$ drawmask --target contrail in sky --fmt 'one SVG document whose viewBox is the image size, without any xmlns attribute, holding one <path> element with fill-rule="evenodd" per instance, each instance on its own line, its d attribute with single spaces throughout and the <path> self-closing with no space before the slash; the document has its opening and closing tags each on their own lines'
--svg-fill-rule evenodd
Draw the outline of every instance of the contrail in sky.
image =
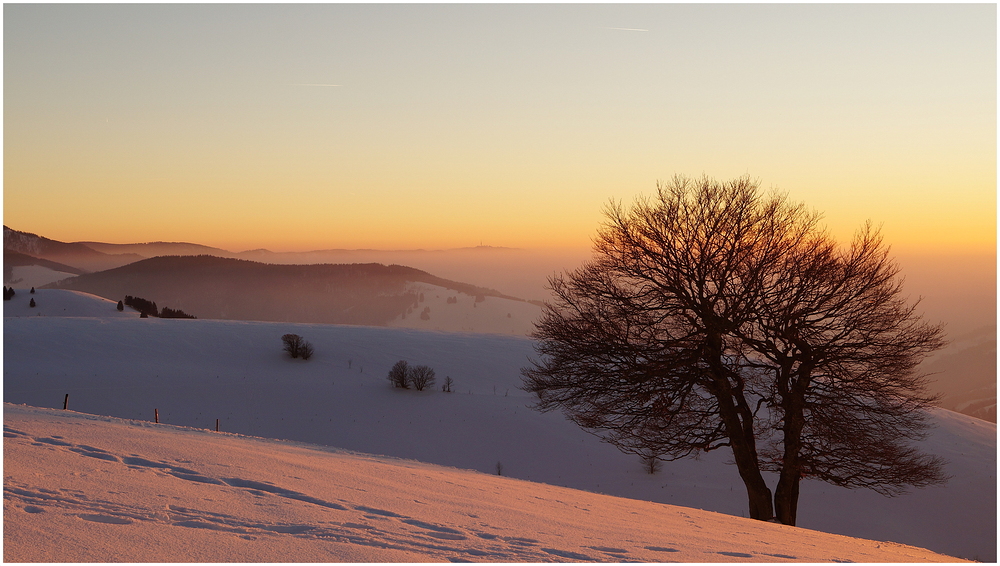
<svg viewBox="0 0 1000 566">
<path fill-rule="evenodd" d="M 326 87 L 339 87 L 344 86 L 339 84 L 329 84 L 307 83 L 291 83 L 291 86 L 303 86 Z"/>
<path fill-rule="evenodd" d="M 604 29 L 627 31 L 647 32 L 649 31 L 648 29 L 632 28 L 610 27 Z"/>
</svg>

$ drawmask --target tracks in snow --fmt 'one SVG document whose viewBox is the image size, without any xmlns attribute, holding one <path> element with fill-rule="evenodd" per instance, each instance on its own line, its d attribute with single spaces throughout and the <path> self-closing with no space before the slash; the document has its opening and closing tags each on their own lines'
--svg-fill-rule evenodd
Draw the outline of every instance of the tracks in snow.
<svg viewBox="0 0 1000 566">
<path fill-rule="evenodd" d="M 192 468 L 191 464 L 156 460 L 137 454 L 118 454 L 99 447 L 72 443 L 60 436 L 35 436 L 4 425 L 5 443 L 26 444 L 36 448 L 60 451 L 69 456 L 95 459 L 135 470 L 144 470 L 185 481 L 202 484 L 260 499 L 262 504 L 275 498 L 297 501 L 327 509 L 330 519 L 309 524 L 261 521 L 233 514 L 214 512 L 192 506 L 168 505 L 161 509 L 103 498 L 77 490 L 48 488 L 7 479 L 4 484 L 4 499 L 27 513 L 60 513 L 85 521 L 125 527 L 134 523 L 154 523 L 172 527 L 221 531 L 249 540 L 278 536 L 291 536 L 354 545 L 424 553 L 451 561 L 538 562 L 557 560 L 586 561 L 628 560 L 630 552 L 626 549 L 591 546 L 592 554 L 541 546 L 540 541 L 529 538 L 504 536 L 495 532 L 485 523 L 479 523 L 478 528 L 439 524 L 344 499 L 330 501 L 264 481 L 240 477 L 217 477 Z M 669 552 L 674 549 L 653 548 L 646 549 Z"/>
</svg>

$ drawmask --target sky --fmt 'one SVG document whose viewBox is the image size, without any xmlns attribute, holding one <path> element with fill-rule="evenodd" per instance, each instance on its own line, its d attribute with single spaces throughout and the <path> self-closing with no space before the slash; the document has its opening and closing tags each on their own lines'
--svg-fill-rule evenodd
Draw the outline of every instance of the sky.
<svg viewBox="0 0 1000 566">
<path fill-rule="evenodd" d="M 62 241 L 190 241 L 236 251 L 265 247 L 279 252 L 332 248 L 437 249 L 482 245 L 534 248 L 588 247 L 610 199 L 628 203 L 677 174 L 726 180 L 746 174 L 823 213 L 831 233 L 845 240 L 867 219 L 877 223 L 897 251 L 996 252 L 996 6 L 992 4 L 572 5 L 73 5 L 4 4 L 4 224 Z"/>
</svg>

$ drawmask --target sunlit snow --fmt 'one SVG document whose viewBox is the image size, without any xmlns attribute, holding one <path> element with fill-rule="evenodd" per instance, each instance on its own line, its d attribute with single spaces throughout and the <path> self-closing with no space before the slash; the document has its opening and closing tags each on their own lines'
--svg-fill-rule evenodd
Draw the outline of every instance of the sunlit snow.
<svg viewBox="0 0 1000 566">
<path fill-rule="evenodd" d="M 321 562 L 393 561 L 671 561 L 948 561 L 947 557 L 914 547 L 855 539 L 686 508 L 636 501 L 417 462 L 365 455 L 307 445 L 5 404 L 4 561 L 155 561 L 298 561 Z"/>
</svg>

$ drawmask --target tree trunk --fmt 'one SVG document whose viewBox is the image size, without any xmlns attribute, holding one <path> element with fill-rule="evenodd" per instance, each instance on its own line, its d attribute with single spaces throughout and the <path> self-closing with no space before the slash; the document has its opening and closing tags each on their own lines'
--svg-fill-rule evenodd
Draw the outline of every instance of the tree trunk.
<svg viewBox="0 0 1000 566">
<path fill-rule="evenodd" d="M 781 523 L 794 526 L 796 522 L 797 506 L 802 469 L 800 454 L 802 447 L 802 434 L 805 423 L 804 408 L 804 384 L 808 383 L 810 370 L 805 366 L 798 370 L 806 375 L 800 375 L 798 380 L 790 380 L 792 386 L 781 391 L 784 416 L 783 433 L 783 458 L 779 479 L 774 496 L 774 505 L 777 517 Z"/>
<path fill-rule="evenodd" d="M 796 522 L 797 504 L 799 493 L 800 474 L 792 471 L 785 467 L 782 470 L 774 495 L 774 505 L 777 518 L 782 524 L 794 526 Z"/>
<path fill-rule="evenodd" d="M 747 423 L 742 422 L 731 397 L 719 398 L 722 415 L 727 431 L 736 465 L 747 490 L 750 518 L 764 521 L 768 521 L 774 518 L 772 502 L 772 494 L 765 482 L 760 472 L 752 426 L 752 421 Z"/>
<path fill-rule="evenodd" d="M 745 399 L 741 384 L 734 385 L 730 380 L 730 373 L 722 362 L 722 335 L 710 334 L 706 342 L 707 361 L 715 376 L 709 389 L 719 403 L 720 416 L 724 424 L 738 470 L 747 490 L 750 518 L 769 522 L 774 517 L 772 495 L 761 474 L 756 448 L 753 415 Z"/>
<path fill-rule="evenodd" d="M 750 518 L 765 521 L 769 521 L 774 518 L 771 496 L 771 492 L 764 481 L 756 464 L 756 459 L 748 457 L 744 450 L 737 450 L 736 446 L 732 446 L 734 455 L 740 475 L 744 482 L 747 492 Z"/>
<path fill-rule="evenodd" d="M 752 417 L 747 421 L 747 416 L 737 409 L 738 400 L 734 400 L 734 395 L 743 396 L 740 392 L 735 392 L 727 380 L 723 378 L 716 394 L 722 418 L 738 470 L 747 490 L 750 518 L 765 521 L 773 519 L 772 495 L 761 474 L 756 449 Z"/>
</svg>

